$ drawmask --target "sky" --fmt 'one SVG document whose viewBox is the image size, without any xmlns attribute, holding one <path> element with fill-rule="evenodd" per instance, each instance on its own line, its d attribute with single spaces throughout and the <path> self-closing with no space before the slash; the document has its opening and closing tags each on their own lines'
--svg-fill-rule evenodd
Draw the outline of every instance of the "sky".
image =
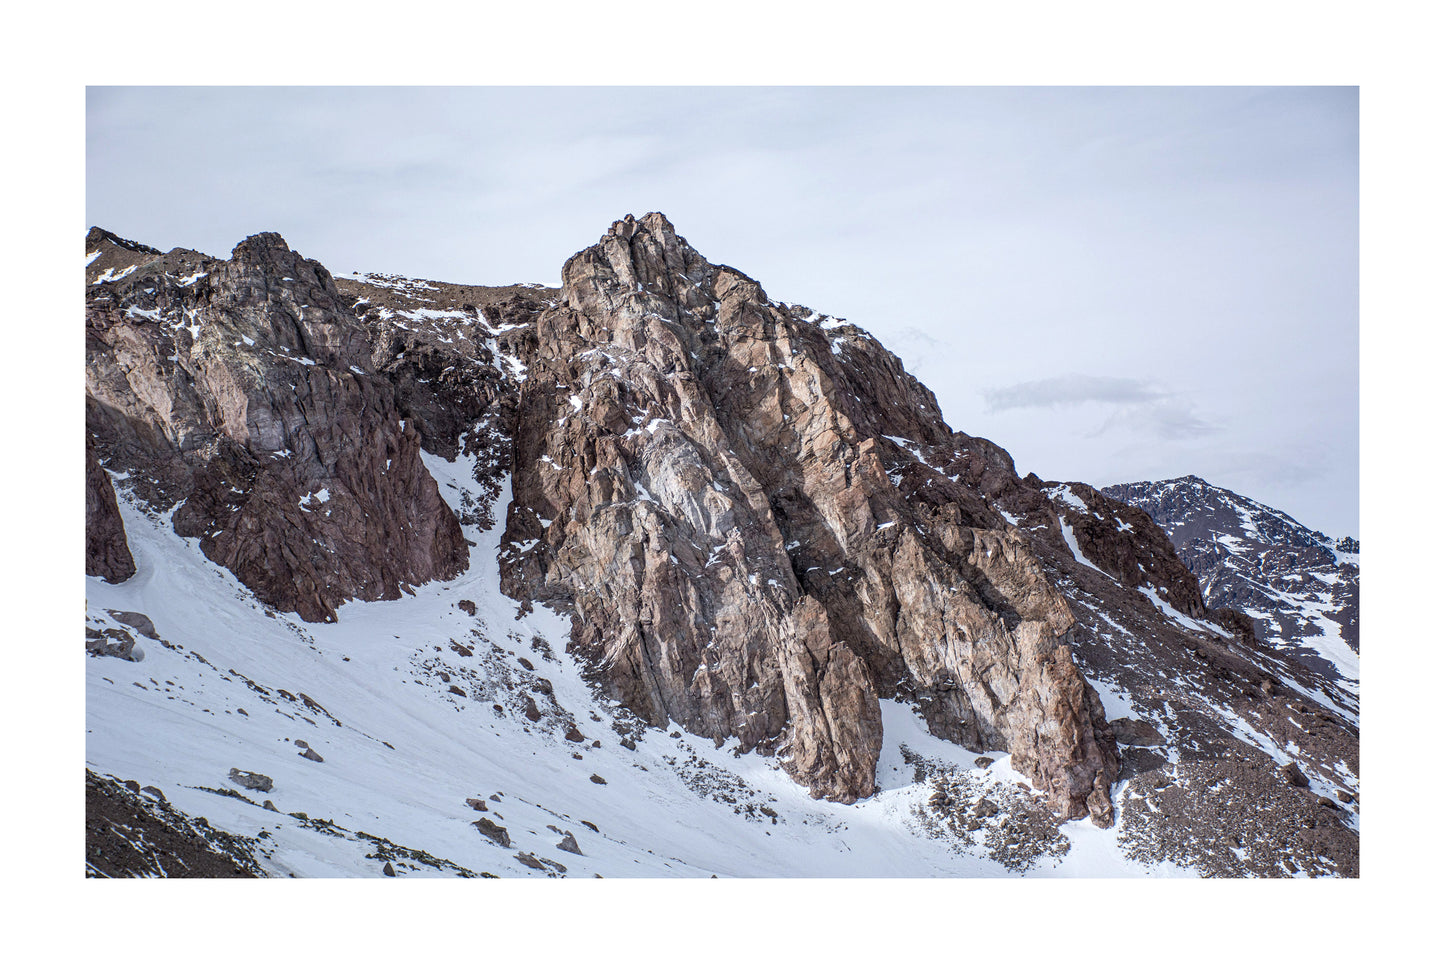
<svg viewBox="0 0 1445 964">
<path fill-rule="evenodd" d="M 618 217 L 660 210 L 709 261 L 733 265 L 759 280 L 772 298 L 806 305 L 868 328 L 934 391 L 952 428 L 992 439 L 1010 451 L 1021 474 L 1099 485 L 1194 474 L 1280 509 L 1333 536 L 1359 533 L 1359 102 L 1356 88 L 644 88 L 90 88 L 86 100 L 86 221 L 165 250 L 181 245 L 224 257 L 241 238 L 269 229 L 337 274 L 371 270 L 470 284 L 557 283 L 564 259 L 597 240 Z"/>
</svg>

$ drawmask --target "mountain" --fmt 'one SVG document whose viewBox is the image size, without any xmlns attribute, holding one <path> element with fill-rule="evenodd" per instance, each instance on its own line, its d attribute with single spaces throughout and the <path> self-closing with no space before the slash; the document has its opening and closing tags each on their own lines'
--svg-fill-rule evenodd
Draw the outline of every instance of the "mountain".
<svg viewBox="0 0 1445 964">
<path fill-rule="evenodd" d="M 1239 610 L 1254 619 L 1256 634 L 1282 652 L 1357 696 L 1359 675 L 1359 542 L 1351 537 L 1332 538 L 1304 526 L 1282 512 L 1192 476 L 1177 479 L 1123 484 L 1104 488 L 1106 494 L 1142 509 L 1168 534 L 1183 561 L 1199 579 L 1206 605 Z"/>
<path fill-rule="evenodd" d="M 508 875 L 1357 874 L 1358 717 L 1333 680 L 1257 640 L 1250 616 L 1207 605 L 1198 582 L 1150 515 L 1084 484 L 1019 477 L 1005 449 L 947 426 L 934 397 L 866 330 L 808 308 L 777 302 L 740 270 L 706 261 L 660 213 L 620 221 L 563 266 L 560 285 L 474 286 L 374 274 L 337 278 L 269 233 L 245 239 L 226 260 L 179 248 L 166 254 L 95 228 L 87 238 L 87 443 L 97 469 L 87 490 L 88 767 L 101 779 L 137 780 L 161 790 L 172 807 L 246 842 L 262 874 L 485 874 Z"/>
</svg>

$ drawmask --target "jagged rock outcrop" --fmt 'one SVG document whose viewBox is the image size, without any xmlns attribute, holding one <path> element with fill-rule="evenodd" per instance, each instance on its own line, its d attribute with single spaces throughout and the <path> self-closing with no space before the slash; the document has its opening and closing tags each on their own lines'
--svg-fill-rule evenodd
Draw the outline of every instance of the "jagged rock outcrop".
<svg viewBox="0 0 1445 964">
<path fill-rule="evenodd" d="M 98 462 L 91 439 L 87 435 L 86 445 L 86 573 L 113 583 L 122 582 L 134 575 L 136 567 L 127 542 L 113 487 L 110 479 Z"/>
<path fill-rule="evenodd" d="M 334 620 L 336 606 L 350 598 L 396 598 L 406 586 L 459 574 L 467 560 L 459 525 L 420 459 L 421 438 L 399 409 L 393 384 L 371 370 L 372 341 L 324 267 L 291 251 L 278 234 L 260 234 L 244 240 L 225 262 L 181 249 L 143 262 L 119 279 L 91 284 L 87 300 L 87 427 L 114 466 L 137 469 L 136 494 L 161 511 L 176 506 L 173 522 L 178 534 L 197 537 L 206 556 L 229 569 L 263 601 L 311 620 Z"/>
<path fill-rule="evenodd" d="M 574 647 L 593 660 L 610 693 L 656 725 L 671 721 L 720 741 L 782 752 L 786 769 L 820 796 L 847 801 L 872 793 L 881 736 L 879 697 L 909 696 L 924 704 L 934 731 L 978 750 L 1006 750 L 1065 815 L 1109 823 L 1117 756 L 1099 700 L 1075 666 L 1068 647 L 1074 617 L 1020 536 L 981 494 L 929 464 L 919 447 L 945 447 L 956 460 L 973 440 L 949 431 L 932 395 L 861 329 L 769 300 L 759 284 L 732 268 L 709 264 L 658 214 L 617 222 L 602 241 L 567 261 L 561 302 L 538 319 L 537 352 L 521 392 L 513 487 L 504 554 L 504 587 L 519 599 L 563 602 L 577 611 Z"/>
</svg>

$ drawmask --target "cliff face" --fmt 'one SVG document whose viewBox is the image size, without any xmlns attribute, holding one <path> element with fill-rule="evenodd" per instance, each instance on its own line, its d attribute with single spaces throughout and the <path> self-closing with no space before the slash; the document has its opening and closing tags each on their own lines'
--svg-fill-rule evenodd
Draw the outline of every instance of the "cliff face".
<svg viewBox="0 0 1445 964">
<path fill-rule="evenodd" d="M 539 318 L 537 355 L 523 386 L 516 437 L 516 471 L 504 550 L 504 587 L 518 599 L 564 602 L 577 610 L 574 644 L 595 663 L 611 694 L 658 726 L 671 720 L 695 732 L 782 754 L 785 768 L 819 795 L 846 801 L 872 793 L 881 735 L 878 698 L 907 695 L 923 703 L 934 731 L 978 750 L 1007 750 L 1066 816 L 1112 821 L 1108 792 L 1118 759 L 1100 702 L 1069 656 L 1072 615 L 1020 535 L 978 492 L 944 473 L 938 448 L 957 458 L 970 440 L 947 429 L 932 394 L 904 372 L 898 360 L 859 329 L 771 302 L 756 281 L 698 255 L 660 214 L 616 223 L 600 243 L 569 260 L 563 271 L 563 302 Z"/>
<path fill-rule="evenodd" d="M 113 583 L 123 582 L 135 573 L 136 569 L 119 513 L 115 494 L 111 481 L 98 462 L 91 439 L 87 435 L 86 444 L 86 573 Z"/>
<path fill-rule="evenodd" d="M 180 249 L 159 257 L 149 249 L 120 249 L 146 258 L 116 279 L 90 285 L 87 302 L 87 428 L 116 466 L 136 468 L 142 495 L 158 510 L 173 508 L 176 532 L 201 539 L 202 550 L 268 603 L 311 620 L 333 620 L 336 606 L 349 598 L 396 598 L 405 586 L 459 573 L 466 558 L 460 528 L 419 458 L 420 437 L 398 408 L 392 383 L 371 370 L 371 338 L 322 266 L 293 253 L 277 234 L 247 238 L 225 262 Z"/>
</svg>

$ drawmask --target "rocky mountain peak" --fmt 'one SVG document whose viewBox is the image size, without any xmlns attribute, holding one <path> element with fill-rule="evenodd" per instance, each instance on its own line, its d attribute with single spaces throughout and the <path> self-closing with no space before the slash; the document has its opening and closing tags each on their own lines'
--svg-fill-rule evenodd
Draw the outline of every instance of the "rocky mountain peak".
<svg viewBox="0 0 1445 964">
<path fill-rule="evenodd" d="M 668 321 L 681 321 L 680 312 L 707 309 L 711 304 L 711 278 L 714 270 L 674 229 L 664 215 L 654 212 L 637 221 L 630 216 L 614 223 L 598 243 L 574 255 L 566 263 L 562 271 L 564 302 L 575 311 L 603 318 L 626 307 L 629 317 L 655 314 Z"/>
<path fill-rule="evenodd" d="M 417 660 L 512 656 L 496 626 L 542 618 L 578 680 L 566 699 L 638 746 L 646 723 L 679 738 L 768 755 L 815 797 L 850 804 L 934 772 L 897 734 L 918 733 L 979 780 L 1002 755 L 1057 817 L 1121 823 L 1120 841 L 1218 873 L 1274 872 L 1284 838 L 1312 871 L 1351 872 L 1357 840 L 1346 816 L 1325 815 L 1319 793 L 1355 800 L 1358 732 L 1352 702 L 1322 674 L 1255 638 L 1252 619 L 1210 602 L 1153 512 L 1082 483 L 1022 477 L 1001 445 L 951 429 L 932 393 L 865 329 L 804 307 L 773 302 L 755 279 L 700 255 L 660 213 L 624 218 L 564 264 L 561 289 L 532 284 L 484 287 L 374 274 L 338 279 L 270 232 L 245 239 L 228 259 L 98 240 L 87 252 L 88 571 L 101 591 L 121 590 L 143 556 L 129 556 L 124 528 L 143 509 L 175 532 L 145 532 L 151 546 L 184 536 L 267 606 L 314 622 L 345 621 L 346 600 L 399 599 L 426 584 L 447 615 L 407 625 L 408 603 L 389 608 L 385 652 L 421 645 Z M 480 675 L 487 723 L 539 741 L 553 681 L 503 697 L 493 667 Z M 954 781 L 929 798 L 928 810 L 959 830 Z M 472 707 L 458 665 L 443 674 L 458 713 Z M 1187 479 L 1160 488 L 1197 512 Z M 1253 800 L 1280 817 L 1260 834 Z M 467 716 L 464 740 L 491 738 Z M 448 600 L 468 566 L 467 599 Z M 475 601 L 493 592 L 485 623 Z"/>
<path fill-rule="evenodd" d="M 264 601 L 312 620 L 334 620 L 336 606 L 349 598 L 396 598 L 406 585 L 459 572 L 466 558 L 460 530 L 420 460 L 420 438 L 399 409 L 394 388 L 386 379 L 369 374 L 371 337 L 323 267 L 291 251 L 276 233 L 247 238 L 226 262 L 179 250 L 131 268 L 91 287 L 87 311 L 87 422 L 102 461 L 143 478 L 142 495 L 158 509 L 174 508 L 175 531 L 200 539 L 205 554 L 231 570 Z"/>
<path fill-rule="evenodd" d="M 92 226 L 86 234 L 86 245 L 87 251 L 93 251 L 104 245 L 111 245 L 133 252 L 156 255 L 162 254 L 159 250 L 142 243 L 123 238 L 116 234 L 98 226 Z"/>
<path fill-rule="evenodd" d="M 287 254 L 291 253 L 291 248 L 278 232 L 259 232 L 244 239 L 234 247 L 231 258 L 236 261 L 264 261 L 268 252 Z"/>
<path fill-rule="evenodd" d="M 553 601 L 578 613 L 574 640 L 609 692 L 644 718 L 784 756 L 784 766 L 818 795 L 848 801 L 873 793 L 881 735 L 879 698 L 903 694 L 923 700 L 938 731 L 977 750 L 1007 748 L 1067 815 L 1112 821 L 1108 790 L 1118 765 L 1099 702 L 1067 654 L 1072 615 L 1024 541 L 975 494 L 929 465 L 918 446 L 958 445 L 930 393 L 904 372 L 897 358 L 864 333 L 772 303 L 752 278 L 706 261 L 659 215 L 618 222 L 598 243 L 570 258 L 563 272 L 564 302 L 539 317 L 539 352 L 522 387 L 513 491 L 503 552 L 503 586 L 518 599 Z"/>
</svg>

